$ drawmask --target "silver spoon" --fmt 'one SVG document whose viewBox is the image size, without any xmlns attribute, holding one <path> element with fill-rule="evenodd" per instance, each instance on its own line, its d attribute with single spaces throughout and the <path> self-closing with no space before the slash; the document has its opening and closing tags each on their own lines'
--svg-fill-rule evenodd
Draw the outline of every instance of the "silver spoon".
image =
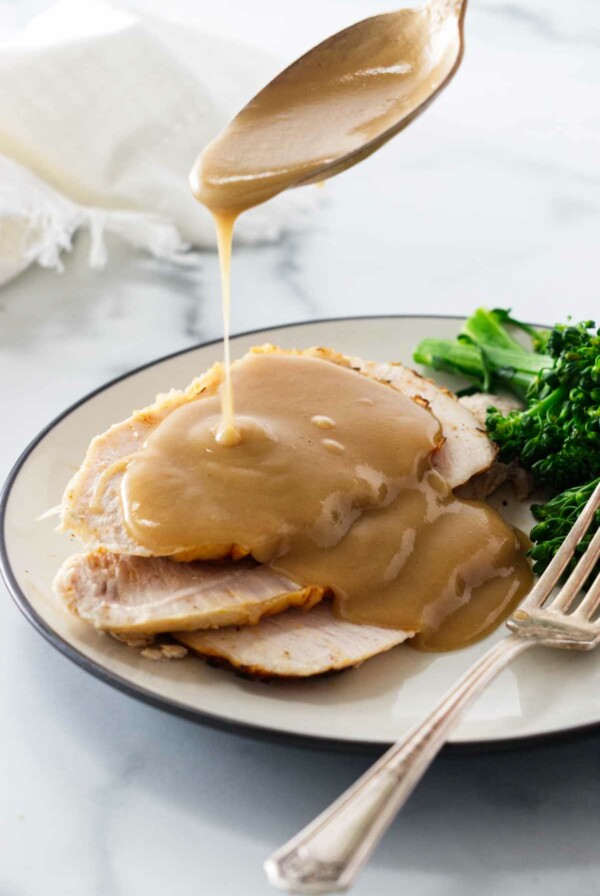
<svg viewBox="0 0 600 896">
<path fill-rule="evenodd" d="M 263 202 L 290 187 L 323 181 L 341 172 L 370 155 L 422 113 L 455 75 L 463 56 L 463 27 L 467 0 L 432 0 L 422 8 L 401 10 L 368 18 L 330 37 L 300 58 L 269 83 L 201 154 L 191 174 L 191 185 L 196 196 L 213 211 L 235 213 Z"/>
</svg>

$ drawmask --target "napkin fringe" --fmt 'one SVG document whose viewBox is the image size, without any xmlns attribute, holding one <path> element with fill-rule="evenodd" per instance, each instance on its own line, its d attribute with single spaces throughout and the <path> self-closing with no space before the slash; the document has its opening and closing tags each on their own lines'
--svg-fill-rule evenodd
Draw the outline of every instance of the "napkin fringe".
<svg viewBox="0 0 600 896">
<path fill-rule="evenodd" d="M 63 196 L 24 167 L 5 157 L 0 157 L 0 281 L 10 279 L 34 261 L 43 267 L 63 271 L 62 253 L 71 251 L 75 234 L 82 228 L 89 229 L 91 240 L 88 262 L 91 268 L 98 270 L 106 265 L 108 258 L 106 234 L 114 234 L 132 246 L 146 251 L 158 258 L 182 265 L 197 264 L 198 256 L 182 238 L 174 224 L 154 214 L 133 211 L 80 206 Z"/>
<path fill-rule="evenodd" d="M 147 251 L 155 257 L 181 265 L 192 265 L 197 263 L 199 254 L 191 251 L 190 244 L 182 240 L 176 227 L 171 223 L 155 215 L 121 210 L 109 211 L 97 208 L 80 208 L 83 219 L 81 223 L 89 228 L 91 243 L 88 261 L 91 268 L 102 269 L 106 264 L 108 257 L 105 236 L 108 232 L 117 235 L 133 247 Z"/>
</svg>

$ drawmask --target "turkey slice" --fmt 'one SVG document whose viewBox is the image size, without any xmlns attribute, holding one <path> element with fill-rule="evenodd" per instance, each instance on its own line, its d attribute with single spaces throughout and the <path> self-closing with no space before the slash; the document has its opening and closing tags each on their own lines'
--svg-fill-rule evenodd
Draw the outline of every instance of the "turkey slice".
<svg viewBox="0 0 600 896">
<path fill-rule="evenodd" d="M 335 618 L 328 602 L 314 606 L 323 596 L 322 589 L 301 587 L 266 567 L 254 565 L 245 560 L 234 563 L 181 563 L 165 558 L 144 558 L 95 552 L 75 556 L 66 561 L 55 579 L 55 592 L 71 612 L 98 629 L 112 632 L 124 638 L 170 632 L 182 643 L 200 655 L 249 675 L 266 678 L 280 677 L 301 678 L 358 665 L 378 653 L 385 652 L 410 637 L 410 633 L 368 625 L 357 625 Z"/>
<path fill-rule="evenodd" d="M 54 584 L 54 592 L 66 605 L 69 610 L 98 629 L 125 635 L 152 634 L 223 626 L 255 624 L 265 615 L 281 612 L 289 607 L 298 606 L 308 609 L 322 598 L 324 590 L 317 587 L 304 588 L 269 568 L 246 561 L 232 563 L 176 562 L 167 558 L 145 558 L 99 552 L 75 555 L 65 562 L 57 574 Z"/>
<path fill-rule="evenodd" d="M 513 410 L 522 409 L 524 404 L 514 396 L 480 392 L 476 392 L 468 395 L 465 395 L 458 399 L 459 403 L 473 415 L 484 429 L 486 426 L 486 420 L 488 408 L 494 407 L 505 416 Z"/>
<path fill-rule="evenodd" d="M 146 556 L 150 553 L 131 538 L 123 523 L 120 488 L 128 459 L 139 450 L 152 431 L 172 412 L 183 404 L 214 394 L 222 381 L 222 366 L 217 364 L 203 376 L 196 380 L 184 391 L 175 391 L 158 396 L 154 404 L 140 411 L 93 439 L 82 465 L 67 487 L 62 503 L 61 530 L 75 532 L 90 549 L 100 547 L 110 552 Z M 380 379 L 412 398 L 428 403 L 440 423 L 445 440 L 434 457 L 435 465 L 453 488 L 467 481 L 490 466 L 495 457 L 495 448 L 467 409 L 462 407 L 452 394 L 407 368 L 397 364 L 378 364 L 348 358 L 325 349 L 311 349 L 305 353 L 355 369 L 359 373 Z M 208 545 L 203 553 L 203 559 L 215 559 Z M 230 553 L 233 558 L 240 555 L 235 545 L 231 545 Z M 268 345 L 255 351 L 279 351 Z"/>
<path fill-rule="evenodd" d="M 516 498 L 522 502 L 534 492 L 535 485 L 532 474 L 519 465 L 517 461 L 506 463 L 496 459 L 490 467 L 471 480 L 459 494 L 463 497 L 478 500 L 484 500 L 496 491 L 504 484 L 509 483 Z M 523 407 L 522 402 L 512 396 L 478 392 L 459 398 L 460 404 L 467 408 L 485 429 L 488 408 L 494 407 L 504 415 Z"/>
<path fill-rule="evenodd" d="M 497 447 L 487 436 L 484 421 L 465 404 L 461 403 L 454 394 L 413 370 L 398 363 L 383 364 L 354 358 L 351 365 L 356 369 L 388 383 L 408 397 L 424 400 L 440 423 L 445 442 L 432 459 L 433 465 L 453 489 L 467 482 L 490 467 L 496 458 Z"/>
<path fill-rule="evenodd" d="M 249 676 L 263 678 L 304 678 L 356 666 L 376 655 L 387 651 L 411 637 L 411 633 L 368 625 L 358 625 L 336 618 L 333 614 L 329 602 L 323 602 L 307 613 L 292 609 L 281 614 L 263 619 L 258 625 L 241 628 L 232 627 L 209 631 L 198 631 L 175 635 L 177 639 L 187 647 L 212 662 L 229 667 Z"/>
</svg>

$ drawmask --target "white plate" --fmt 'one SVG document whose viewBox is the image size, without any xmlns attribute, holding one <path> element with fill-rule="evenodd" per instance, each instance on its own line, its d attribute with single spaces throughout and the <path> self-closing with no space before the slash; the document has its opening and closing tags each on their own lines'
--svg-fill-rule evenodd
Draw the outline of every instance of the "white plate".
<svg viewBox="0 0 600 896">
<path fill-rule="evenodd" d="M 59 502 L 65 485 L 81 461 L 91 437 L 153 400 L 157 392 L 185 385 L 222 355 L 219 341 L 160 360 L 111 383 L 79 402 L 47 427 L 24 453 L 7 480 L 0 507 L 2 569 L 7 583 L 22 612 L 49 641 L 78 665 L 128 694 L 201 722 L 293 739 L 310 738 L 323 744 L 360 748 L 386 745 L 399 737 L 502 632 L 469 649 L 443 655 L 421 654 L 403 646 L 341 675 L 297 684 L 247 682 L 194 658 L 172 663 L 152 663 L 109 637 L 100 635 L 67 613 L 52 595 L 51 582 L 58 567 L 79 545 L 54 532 L 55 518 L 36 523 L 36 517 Z M 541 649 L 523 657 L 482 696 L 453 735 L 452 744 L 482 747 L 522 744 L 528 739 L 585 729 L 600 724 L 600 653 L 574 654 Z M 254 344 L 272 342 L 288 348 L 323 345 L 366 358 L 410 362 L 413 348 L 423 336 L 452 337 L 460 327 L 459 319 L 422 317 L 378 317 L 312 322 L 242 335 L 233 339 L 233 352 L 238 357 Z M 530 521 L 527 509 L 510 503 L 504 510 L 516 524 L 528 529 Z"/>
</svg>

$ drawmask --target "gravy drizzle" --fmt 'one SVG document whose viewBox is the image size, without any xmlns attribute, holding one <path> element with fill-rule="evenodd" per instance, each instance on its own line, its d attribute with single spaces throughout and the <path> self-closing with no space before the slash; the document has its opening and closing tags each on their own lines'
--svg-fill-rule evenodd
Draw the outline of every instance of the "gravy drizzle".
<svg viewBox="0 0 600 896">
<path fill-rule="evenodd" d="M 241 439 L 241 435 L 235 424 L 233 390 L 231 375 L 230 333 L 231 301 L 231 263 L 233 232 L 237 214 L 233 212 L 213 212 L 216 227 L 221 278 L 225 378 L 222 388 L 222 415 L 220 423 L 216 429 L 215 438 L 219 444 L 231 447 L 239 443 Z"/>
<path fill-rule="evenodd" d="M 389 386 L 354 371 L 323 350 L 301 353 L 255 351 L 230 364 L 230 273 L 233 227 L 239 214 L 297 184 L 321 182 L 370 154 L 398 130 L 443 82 L 460 60 L 460 0 L 434 0 L 422 11 L 403 10 L 370 19 L 327 40 L 291 66 L 263 90 L 199 156 L 190 178 L 194 194 L 212 212 L 217 230 L 222 285 L 224 366 L 216 371 L 216 387 L 168 415 L 129 462 L 122 483 L 123 519 L 132 538 L 154 555 L 186 560 L 250 556 L 305 586 L 319 586 L 332 595 L 336 614 L 350 621 L 398 628 L 417 634 L 412 643 L 423 650 L 444 650 L 464 646 L 495 628 L 531 588 L 532 575 L 522 543 L 496 512 L 483 503 L 459 500 L 430 462 L 441 441 L 439 424 L 430 411 Z"/>
<path fill-rule="evenodd" d="M 432 0 L 422 9 L 405 9 L 369 18 L 334 35 L 297 60 L 267 85 L 202 152 L 189 175 L 192 192 L 213 214 L 217 226 L 218 244 L 221 258 L 225 378 L 223 393 L 223 420 L 217 434 L 222 443 L 234 446 L 240 440 L 234 424 L 229 355 L 230 277 L 231 236 L 235 219 L 243 212 L 276 196 L 291 187 L 311 183 L 322 185 L 325 180 L 364 159 L 411 121 L 411 116 L 431 98 L 460 61 L 463 0 Z"/>
<path fill-rule="evenodd" d="M 257 350 L 231 365 L 236 399 L 236 425 L 243 439 L 233 448 L 214 442 L 214 429 L 219 420 L 220 400 L 216 389 L 170 413 L 129 463 L 122 487 L 126 524 L 131 536 L 154 555 L 171 555 L 184 560 L 250 555 L 303 586 L 321 586 L 333 595 L 335 613 L 353 622 L 387 626 L 417 633 L 416 646 L 441 651 L 465 645 L 495 627 L 523 597 L 532 583 L 529 563 L 516 535 L 488 505 L 458 500 L 430 462 L 441 441 L 440 425 L 430 411 L 387 385 L 326 359 L 327 353 L 299 354 Z"/>
</svg>

